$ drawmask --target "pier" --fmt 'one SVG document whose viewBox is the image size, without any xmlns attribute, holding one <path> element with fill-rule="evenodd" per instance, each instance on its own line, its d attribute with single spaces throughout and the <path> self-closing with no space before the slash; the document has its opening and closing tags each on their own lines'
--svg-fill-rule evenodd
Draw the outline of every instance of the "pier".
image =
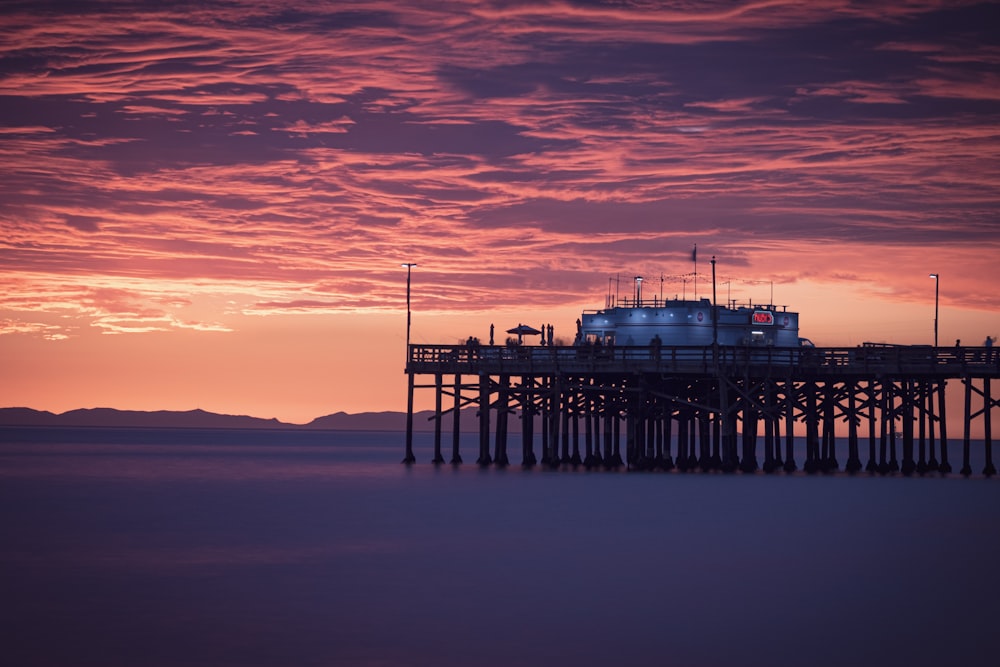
<svg viewBox="0 0 1000 667">
<path fill-rule="evenodd" d="M 414 391 L 434 391 L 434 463 L 460 464 L 471 455 L 460 451 L 461 419 L 474 413 L 479 444 L 474 459 L 479 466 L 533 465 L 603 469 L 792 473 L 799 469 L 811 473 L 937 474 L 973 474 L 970 458 L 972 424 L 982 422 L 986 462 L 980 474 L 994 476 L 991 413 L 1000 403 L 991 393 L 991 380 L 1000 377 L 1000 351 L 988 347 L 942 348 L 927 346 L 869 345 L 845 348 L 722 346 L 479 345 L 472 342 L 466 345 L 409 345 L 405 372 L 408 379 L 407 421 L 404 463 L 416 462 L 413 447 Z M 945 388 L 949 381 L 960 382 L 963 390 L 961 452 L 954 452 L 947 430 Z M 846 427 L 847 451 L 838 451 L 835 426 Z M 445 425 L 450 425 L 452 441 L 446 458 L 442 440 Z M 804 437 L 805 457 L 796 461 L 796 437 Z M 520 431 L 520 456 L 509 446 Z"/>
</svg>

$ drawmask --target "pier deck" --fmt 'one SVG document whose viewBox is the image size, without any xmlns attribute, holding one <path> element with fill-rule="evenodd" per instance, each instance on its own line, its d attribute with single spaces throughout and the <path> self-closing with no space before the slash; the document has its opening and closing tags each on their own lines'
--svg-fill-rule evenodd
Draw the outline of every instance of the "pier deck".
<svg viewBox="0 0 1000 667">
<path fill-rule="evenodd" d="M 806 455 L 802 469 L 811 472 L 839 470 L 834 435 L 836 422 L 846 422 L 848 434 L 847 472 L 950 473 L 944 390 L 949 379 L 962 382 L 964 390 L 963 474 L 971 474 L 969 450 L 973 420 L 983 419 L 986 453 L 985 475 L 993 475 L 991 411 L 1000 404 L 991 394 L 990 380 L 1000 377 L 1000 353 L 990 348 L 936 348 L 929 346 L 862 346 L 850 348 L 789 348 L 755 347 L 410 345 L 408 359 L 408 409 L 405 463 L 415 461 L 412 446 L 413 395 L 416 388 L 435 390 L 435 463 L 445 462 L 441 450 L 442 423 L 449 417 L 452 422 L 452 463 L 461 463 L 459 444 L 461 409 L 474 405 L 477 413 L 480 465 L 507 465 L 508 420 L 512 414 L 521 420 L 522 465 L 580 465 L 605 468 L 755 471 L 797 470 L 794 454 L 795 424 L 804 424 Z M 868 462 L 862 465 L 860 443 L 867 434 Z M 536 429 L 541 437 L 541 460 L 536 459 L 534 441 Z M 763 465 L 758 463 L 758 440 L 763 442 Z M 433 384 L 417 383 L 420 376 L 432 376 Z"/>
</svg>

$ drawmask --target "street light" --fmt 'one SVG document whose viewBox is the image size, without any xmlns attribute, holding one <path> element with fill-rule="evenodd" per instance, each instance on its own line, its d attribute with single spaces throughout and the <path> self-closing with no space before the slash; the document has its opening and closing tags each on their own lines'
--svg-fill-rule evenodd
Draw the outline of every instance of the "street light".
<svg viewBox="0 0 1000 667">
<path fill-rule="evenodd" d="M 411 324 L 411 302 L 410 297 L 411 289 L 411 272 L 412 268 L 418 265 L 415 263 L 402 263 L 401 266 L 407 268 L 406 302 L 407 306 L 407 335 L 406 339 L 407 363 L 409 359 L 410 334 Z"/>
<path fill-rule="evenodd" d="M 936 349 L 938 346 L 938 324 L 939 302 L 939 274 L 933 273 L 928 277 L 935 279 L 935 305 L 934 328 L 934 345 Z"/>
<path fill-rule="evenodd" d="M 414 375 L 409 364 L 410 358 L 410 338 L 411 318 L 410 297 L 411 275 L 411 268 L 418 265 L 415 263 L 402 263 L 401 266 L 407 268 L 407 285 L 406 290 L 407 312 L 406 366 L 408 381 L 407 404 L 406 436 L 404 464 L 411 464 L 415 462 L 415 457 L 413 451 L 413 407 L 414 385 Z"/>
</svg>

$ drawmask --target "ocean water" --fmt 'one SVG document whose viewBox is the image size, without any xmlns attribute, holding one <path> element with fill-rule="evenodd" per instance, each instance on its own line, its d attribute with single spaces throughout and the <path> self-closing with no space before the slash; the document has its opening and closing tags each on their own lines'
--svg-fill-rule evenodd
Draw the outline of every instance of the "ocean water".
<svg viewBox="0 0 1000 667">
<path fill-rule="evenodd" d="M 432 466 L 430 435 L 417 434 L 417 465 L 401 466 L 403 435 L 395 433 L 0 428 L 0 657 L 5 665 L 185 666 L 626 665 L 1000 665 L 1000 479 L 950 477 L 902 477 L 586 472 Z M 960 447 L 951 446 L 952 465 L 960 461 Z M 475 442 L 465 446 L 466 460 L 474 459 Z"/>
</svg>

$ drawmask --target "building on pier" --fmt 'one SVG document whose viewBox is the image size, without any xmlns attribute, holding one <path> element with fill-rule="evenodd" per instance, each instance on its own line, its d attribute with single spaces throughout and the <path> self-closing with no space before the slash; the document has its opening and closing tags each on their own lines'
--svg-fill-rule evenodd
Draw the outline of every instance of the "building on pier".
<svg viewBox="0 0 1000 667">
<path fill-rule="evenodd" d="M 763 305 L 731 305 L 714 307 L 708 298 L 697 300 L 627 300 L 600 310 L 583 312 L 576 342 L 587 345 L 649 345 L 658 340 L 662 344 L 678 346 L 709 346 L 716 340 L 721 346 L 798 347 L 803 343 L 798 334 L 798 313 L 789 311 L 785 306 Z"/>
</svg>

